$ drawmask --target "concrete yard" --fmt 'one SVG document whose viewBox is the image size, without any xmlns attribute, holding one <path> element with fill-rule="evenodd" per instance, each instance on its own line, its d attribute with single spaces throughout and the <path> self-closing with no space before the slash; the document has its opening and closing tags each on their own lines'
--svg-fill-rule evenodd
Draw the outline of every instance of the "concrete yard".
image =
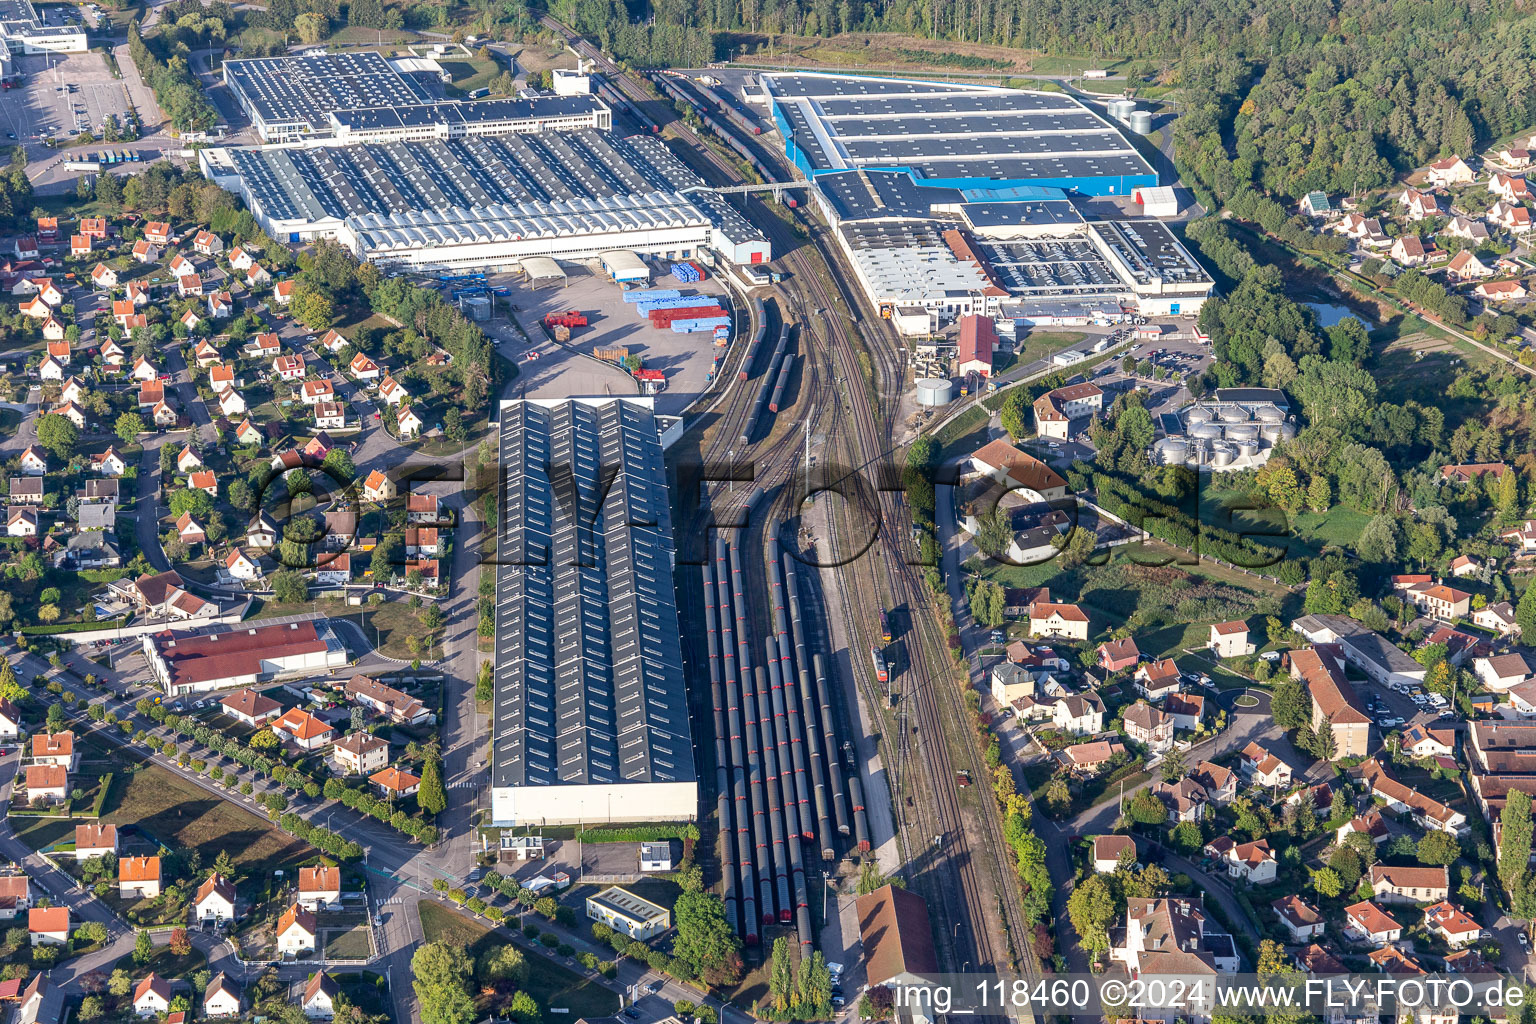
<svg viewBox="0 0 1536 1024">
<path fill-rule="evenodd" d="M 568 286 L 533 289 L 494 277 L 492 285 L 508 284 L 512 290 L 506 301 L 519 308 L 512 314 L 532 341 L 539 358 L 529 361 L 522 336 L 508 329 L 504 321 L 492 321 L 489 328 L 502 342 L 502 353 L 518 364 L 524 397 L 562 397 L 599 394 L 638 394 L 633 378 L 621 368 L 589 358 L 599 348 L 623 347 L 643 359 L 645 368 L 662 370 L 666 375 L 666 389 L 655 397 L 657 412 L 674 415 L 693 402 L 707 387 L 714 356 L 718 351 L 709 335 L 683 335 L 652 327 L 648 320 L 637 315 L 634 304 L 624 303 L 621 290 L 605 277 L 572 264 L 561 264 L 570 276 Z M 676 288 L 686 295 L 698 295 L 722 302 L 729 311 L 740 309 L 723 283 L 713 277 L 695 284 L 680 284 L 670 276 L 657 273 L 650 288 Z M 590 326 L 574 328 L 569 344 L 554 343 L 540 323 L 545 314 L 576 310 L 586 315 Z"/>
<path fill-rule="evenodd" d="M 100 138 L 101 126 L 108 115 L 114 115 L 121 126 L 129 122 L 129 97 L 123 80 L 114 78 L 99 52 L 20 56 L 17 61 L 25 82 L 22 88 L 7 93 L 0 118 L 6 131 L 15 133 L 18 141 L 37 143 L 48 137 L 73 138 L 77 133 L 77 118 Z M 72 93 L 66 90 L 72 83 L 76 87 Z"/>
</svg>

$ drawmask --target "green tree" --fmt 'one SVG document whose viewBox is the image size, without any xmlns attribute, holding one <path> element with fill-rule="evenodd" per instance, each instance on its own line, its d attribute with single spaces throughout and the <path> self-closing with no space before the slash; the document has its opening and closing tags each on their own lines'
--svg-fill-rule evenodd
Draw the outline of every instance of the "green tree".
<svg viewBox="0 0 1536 1024">
<path fill-rule="evenodd" d="M 120 998 L 127 995 L 133 989 L 133 980 L 129 973 L 121 968 L 115 968 L 110 975 L 107 986 L 109 994 Z"/>
<path fill-rule="evenodd" d="M 1343 890 L 1343 884 L 1337 872 L 1332 867 L 1324 867 L 1312 873 L 1312 883 L 1315 890 L 1319 895 L 1328 898 L 1337 898 Z"/>
<path fill-rule="evenodd" d="M 674 906 L 674 920 L 677 931 L 672 954 L 688 967 L 693 976 L 712 986 L 737 983 L 742 973 L 739 938 L 726 919 L 722 899 L 713 892 L 682 892 Z"/>
<path fill-rule="evenodd" d="M 481 980 L 492 981 L 507 981 L 519 986 L 523 985 L 527 980 L 529 968 L 523 953 L 515 945 L 505 944 L 491 949 L 482 954 L 476 972 L 476 977 Z"/>
<path fill-rule="evenodd" d="M 143 433 L 146 428 L 143 418 L 137 412 L 124 412 L 116 420 L 114 429 L 116 434 L 125 446 L 131 444 L 137 440 L 139 434 Z"/>
<path fill-rule="evenodd" d="M 1006 599 L 1004 590 L 998 582 L 984 580 L 976 583 L 971 593 L 971 609 L 973 617 L 982 625 L 991 628 L 1001 626 L 1005 620 Z"/>
<path fill-rule="evenodd" d="M 1417 847 L 1417 859 L 1423 864 L 1433 866 L 1449 865 L 1455 862 L 1461 855 L 1460 845 L 1455 836 L 1438 830 L 1427 832 L 1419 841 Z"/>
<path fill-rule="evenodd" d="M 1145 825 L 1161 825 L 1167 819 L 1167 810 L 1162 801 L 1147 789 L 1142 789 L 1136 793 L 1126 807 L 1126 813 L 1134 822 Z"/>
<path fill-rule="evenodd" d="M 1193 822 L 1185 821 L 1175 826 L 1170 834 L 1170 838 L 1174 845 L 1188 852 L 1199 850 L 1203 844 L 1203 837 L 1199 826 Z"/>
<path fill-rule="evenodd" d="M 1297 729 L 1310 721 L 1312 712 L 1310 695 L 1300 680 L 1288 679 L 1275 687 L 1271 702 L 1272 715 L 1276 724 L 1285 730 Z"/>
<path fill-rule="evenodd" d="M 1175 782 L 1182 778 L 1186 772 L 1186 768 L 1183 751 L 1173 748 L 1167 752 L 1159 766 L 1159 772 L 1163 780 L 1170 783 Z"/>
<path fill-rule="evenodd" d="M 423 759 L 421 779 L 417 796 L 418 804 L 421 809 L 434 816 L 441 813 L 446 809 L 447 799 L 441 772 L 441 759 L 435 747 L 429 747 L 425 753 Z"/>
<path fill-rule="evenodd" d="M 781 936 L 774 941 L 771 952 L 771 962 L 769 980 L 769 998 L 774 1010 L 782 1013 L 789 1008 L 793 990 L 794 974 L 790 948 L 787 937 Z"/>
<path fill-rule="evenodd" d="M 1512 787 L 1507 795 L 1505 805 L 1500 814 L 1498 861 L 1498 875 L 1506 890 L 1513 894 L 1526 875 L 1531 851 L 1533 830 L 1530 795 Z"/>
<path fill-rule="evenodd" d="M 425 1024 L 468 1024 L 475 1019 L 475 1007 L 470 988 L 471 963 L 463 947 L 436 940 L 419 947 L 412 958 L 412 984 L 420 1006 L 420 1013 Z"/>
<path fill-rule="evenodd" d="M 46 449 L 62 459 L 67 460 L 72 457 L 79 442 L 80 432 L 74 423 L 60 414 L 48 413 L 38 418 L 37 435 L 39 443 Z"/>
<path fill-rule="evenodd" d="M 1516 611 L 1516 619 L 1521 629 L 1521 636 L 1536 637 L 1536 584 L 1528 584 L 1519 601 Z"/>
<path fill-rule="evenodd" d="M 277 601 L 285 603 L 302 603 L 309 598 L 307 583 L 303 575 L 296 570 L 288 569 L 274 573 L 272 579 L 273 594 Z"/>
<path fill-rule="evenodd" d="M 1074 929 L 1085 948 L 1096 954 L 1109 949 L 1108 927 L 1118 915 L 1120 909 L 1113 890 L 1103 874 L 1092 874 L 1075 887 L 1068 901 L 1068 913 Z"/>
<path fill-rule="evenodd" d="M 135 963 L 142 965 L 147 963 L 154 956 L 154 947 L 152 939 L 148 931 L 140 930 L 137 935 L 132 955 Z"/>
</svg>

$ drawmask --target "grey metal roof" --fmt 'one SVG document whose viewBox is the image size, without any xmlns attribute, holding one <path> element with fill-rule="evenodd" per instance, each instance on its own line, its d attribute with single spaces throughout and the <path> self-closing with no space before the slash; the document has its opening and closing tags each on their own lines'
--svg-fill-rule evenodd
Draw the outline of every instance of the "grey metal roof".
<svg viewBox="0 0 1536 1024">
<path fill-rule="evenodd" d="M 241 59 L 224 63 L 225 81 L 244 98 L 259 119 L 269 124 L 305 124 L 314 132 L 330 131 L 329 116 L 332 111 L 355 111 L 366 108 L 402 108 L 430 102 L 431 96 L 399 73 L 378 52 L 365 52 Z"/>
<path fill-rule="evenodd" d="M 603 108 L 595 96 L 545 97 L 525 99 L 501 98 L 462 102 L 433 102 L 386 107 L 372 106 L 335 110 L 331 115 L 337 125 L 356 131 L 372 131 L 444 124 L 474 125 L 503 121 L 518 121 L 581 116 Z"/>
<path fill-rule="evenodd" d="M 1002 242 L 973 241 L 972 249 L 985 260 L 995 280 L 1014 294 L 1049 294 L 1056 295 L 1098 291 L 1120 291 L 1123 287 L 1113 269 L 1085 237 Z"/>
<path fill-rule="evenodd" d="M 1152 220 L 1137 221 L 1107 221 L 1093 225 L 1108 247 L 1122 259 L 1140 284 L 1160 279 L 1166 284 L 1210 284 L 1213 280 L 1163 222 Z"/>
<path fill-rule="evenodd" d="M 656 419 L 647 404 L 622 400 L 568 402 L 508 401 L 501 408 L 500 453 L 503 487 L 498 543 L 493 785 L 500 787 L 695 781 L 695 773 L 672 574 L 673 542 L 663 459 Z"/>
<path fill-rule="evenodd" d="M 808 74 L 769 74 L 761 76 L 776 108 L 788 125 L 791 138 L 815 171 L 874 166 L 907 167 L 927 179 L 1041 180 L 1154 174 L 1150 166 L 1111 123 L 1070 96 L 960 84 Z"/>
<path fill-rule="evenodd" d="M 1068 199 L 1005 201 L 966 203 L 961 211 L 966 220 L 973 226 L 979 228 L 1013 226 L 1081 226 L 1085 220 Z"/>
<path fill-rule="evenodd" d="M 858 171 L 849 170 L 818 175 L 814 180 L 816 186 L 833 208 L 839 221 L 874 219 L 927 219 L 936 204 L 960 204 L 964 197 L 955 189 L 919 185 L 907 172 L 878 170 Z"/>
</svg>

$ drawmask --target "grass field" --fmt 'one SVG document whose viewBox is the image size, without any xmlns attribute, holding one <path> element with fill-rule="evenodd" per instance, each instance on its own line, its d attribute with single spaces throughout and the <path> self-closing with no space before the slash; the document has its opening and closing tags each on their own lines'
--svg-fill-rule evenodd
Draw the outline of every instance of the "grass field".
<svg viewBox="0 0 1536 1024">
<path fill-rule="evenodd" d="M 75 824 L 82 823 L 85 819 L 70 819 L 44 818 L 28 816 L 16 816 L 8 820 L 16 837 L 32 850 L 42 850 L 61 840 L 73 841 Z"/>
<path fill-rule="evenodd" d="M 536 954 L 530 954 L 526 957 L 531 972 L 525 988 L 547 1012 L 564 1009 L 561 1018 L 610 1016 L 618 1012 L 619 1002 L 616 993 Z M 429 900 L 422 900 L 418 906 L 425 942 L 442 941 L 464 946 L 476 957 L 487 948 L 505 944 L 508 940 L 480 923 Z"/>
<path fill-rule="evenodd" d="M 8 408 L 0 408 L 0 438 L 10 437 L 15 432 L 21 421 L 21 412 Z"/>
<path fill-rule="evenodd" d="M 296 864 L 312 853 L 307 844 L 285 834 L 262 819 L 206 791 L 164 768 L 146 762 L 138 752 L 122 751 L 114 755 L 125 770 L 119 770 L 101 820 L 120 825 L 136 825 L 146 837 L 170 847 L 196 848 L 208 864 L 222 851 L 229 850 L 237 863 L 261 873 Z M 88 749 L 96 741 L 86 739 Z"/>
<path fill-rule="evenodd" d="M 322 928 L 325 933 L 324 955 L 329 959 L 367 959 L 372 953 L 372 946 L 368 928 L 364 924 L 346 928 Z"/>
<path fill-rule="evenodd" d="M 1244 510 L 1229 510 L 1226 503 L 1245 500 L 1245 496 L 1233 491 L 1208 490 L 1201 493 L 1201 522 L 1212 527 L 1250 534 L 1258 534 L 1265 530 L 1283 528 L 1288 558 L 1315 557 L 1327 546 L 1351 547 L 1371 517 L 1343 505 L 1335 506 L 1325 513 L 1301 512 L 1289 517 L 1278 509 Z"/>
<path fill-rule="evenodd" d="M 959 415 L 936 433 L 935 439 L 940 447 L 939 463 L 944 465 L 959 455 L 969 455 L 986 442 L 989 416 L 984 408 L 972 407 Z"/>
<path fill-rule="evenodd" d="M 441 67 L 452 77 L 452 82 L 445 91 L 450 96 L 461 93 L 465 94 L 487 86 L 504 69 L 493 59 L 465 58 L 440 61 Z"/>
<path fill-rule="evenodd" d="M 1077 344 L 1086 339 L 1086 334 L 1081 332 L 1032 332 L 1024 337 L 1023 344 L 1017 347 L 1010 358 L 994 368 L 994 374 L 1000 375 L 1007 372 L 1017 365 L 1048 357 L 1057 352 Z"/>
</svg>

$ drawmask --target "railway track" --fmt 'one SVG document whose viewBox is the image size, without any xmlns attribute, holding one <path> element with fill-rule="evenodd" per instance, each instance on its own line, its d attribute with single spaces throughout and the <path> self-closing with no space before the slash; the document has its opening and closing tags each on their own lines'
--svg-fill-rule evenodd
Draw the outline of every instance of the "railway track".
<svg viewBox="0 0 1536 1024">
<path fill-rule="evenodd" d="M 946 640 L 933 616 L 915 613 L 930 600 L 925 583 L 908 563 L 896 527 L 906 516 L 895 494 L 875 489 L 880 522 L 863 571 L 874 588 L 845 588 L 864 611 L 852 625 L 862 647 L 872 639 L 870 596 L 883 608 L 908 607 L 914 643 L 907 643 L 906 683 L 899 706 L 902 731 L 895 745 L 902 786 L 921 776 L 932 799 L 895 800 L 897 817 L 905 832 L 915 828 L 924 839 L 941 836 L 931 872 L 929 909 L 940 924 L 939 945 L 948 951 L 951 970 L 1019 970 L 1034 980 L 1041 974 L 1029 946 L 1031 930 L 1017 895 L 1017 880 L 1000 858 L 1007 849 L 998 815 L 990 808 L 981 810 L 979 831 L 996 856 L 978 858 L 955 787 L 957 766 L 985 785 L 989 776 L 957 701 L 948 670 Z M 793 272 L 782 294 L 799 299 L 802 376 L 796 409 L 803 415 L 806 401 L 815 401 L 814 420 L 802 428 L 811 432 L 845 396 L 854 436 L 849 439 L 853 464 L 861 471 L 881 472 L 889 453 L 907 367 L 907 348 L 866 337 L 864 346 L 873 363 L 867 376 L 848 331 L 862 326 L 850 317 L 846 324 L 814 263 L 797 248 L 799 242 L 776 215 L 755 217 Z M 765 440 L 746 447 L 757 469 L 757 484 L 767 489 L 791 481 L 803 436 L 799 431 L 769 431 Z M 641 110 L 658 101 L 595 47 L 548 16 L 543 21 L 563 35 L 575 50 L 607 73 L 611 85 Z M 753 387 L 733 384 L 702 456 L 719 458 L 721 438 L 730 448 L 751 408 Z M 719 184 L 737 184 L 737 173 L 680 120 L 667 124 L 708 166 Z M 822 253 L 836 252 L 823 227 L 807 214 L 801 218 Z M 783 488 L 773 503 L 779 516 L 793 516 L 796 488 Z M 859 303 L 830 271 L 836 264 L 830 257 L 826 264 L 845 310 L 859 310 Z M 717 510 L 717 520 L 746 500 L 750 487 Z M 946 735 L 959 736 L 962 754 L 953 756 Z M 994 919 L 1004 923 L 1001 941 L 986 924 Z M 917 850 L 907 850 L 909 862 L 921 859 Z M 790 315 L 781 302 L 779 316 Z M 873 397 L 864 383 L 872 379 Z M 915 734 L 906 726 L 915 719 Z"/>
</svg>

